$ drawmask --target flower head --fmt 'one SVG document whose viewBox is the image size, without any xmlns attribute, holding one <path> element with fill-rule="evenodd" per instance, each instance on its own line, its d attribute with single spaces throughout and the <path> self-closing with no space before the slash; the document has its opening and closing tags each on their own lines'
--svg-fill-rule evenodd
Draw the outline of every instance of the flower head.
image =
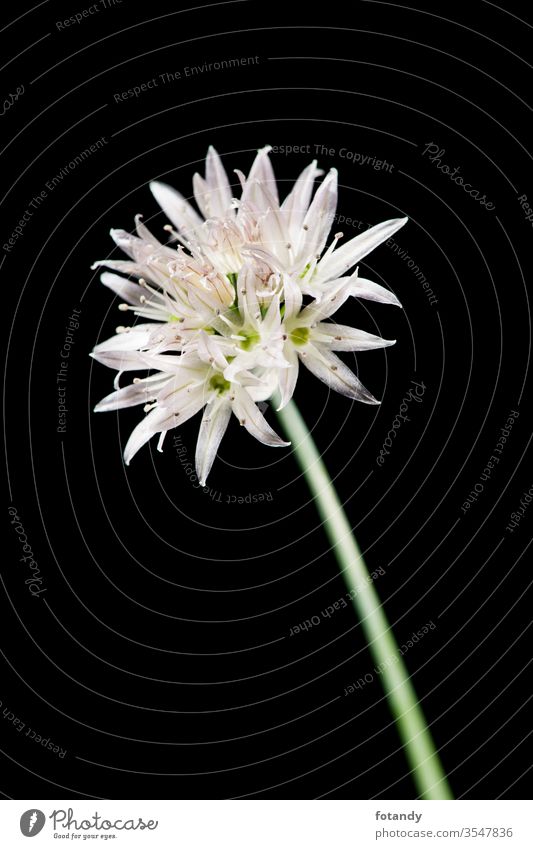
<svg viewBox="0 0 533 849">
<path fill-rule="evenodd" d="M 237 170 L 241 191 L 239 200 L 233 197 L 230 182 L 217 152 L 210 146 L 206 160 L 205 178 L 196 174 L 193 181 L 194 196 L 201 215 L 181 194 L 161 182 L 151 183 L 151 191 L 169 220 L 170 242 L 161 243 L 136 216 L 136 236 L 121 230 L 111 230 L 111 237 L 130 259 L 97 261 L 92 267 L 107 266 L 100 279 L 121 298 L 119 309 L 139 317 L 132 325 L 117 327 L 116 335 L 96 346 L 91 356 L 117 371 L 115 390 L 96 406 L 96 412 L 143 404 L 146 415 L 130 436 L 124 454 L 126 464 L 153 435 L 160 434 L 158 449 L 162 450 L 165 433 L 203 410 L 196 452 L 196 465 L 200 483 L 204 485 L 232 414 L 256 439 L 270 446 L 288 446 L 270 427 L 257 405 L 277 393 L 280 410 L 291 399 L 297 382 L 299 362 L 335 391 L 368 404 L 379 404 L 335 352 L 370 350 L 394 343 L 357 329 L 327 320 L 352 296 L 400 306 L 393 292 L 358 276 L 356 264 L 399 229 L 408 219 L 393 219 L 377 225 L 339 246 L 343 234 L 337 233 L 326 248 L 337 204 L 337 173 L 332 168 L 312 196 L 316 179 L 322 175 L 315 162 L 306 167 L 281 205 L 268 147 L 259 151 L 247 178 Z M 120 388 L 121 375 L 127 371 L 149 373 Z"/>
</svg>

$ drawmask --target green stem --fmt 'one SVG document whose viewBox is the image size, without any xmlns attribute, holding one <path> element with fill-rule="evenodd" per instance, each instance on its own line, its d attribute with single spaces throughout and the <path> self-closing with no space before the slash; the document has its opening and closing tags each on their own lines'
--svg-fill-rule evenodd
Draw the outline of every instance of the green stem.
<svg viewBox="0 0 533 849">
<path fill-rule="evenodd" d="M 370 576 L 338 496 L 314 442 L 295 404 L 291 401 L 285 408 L 277 413 L 287 436 L 291 441 L 296 458 L 313 495 L 326 532 L 351 595 L 374 661 L 379 666 L 384 689 L 419 795 L 425 799 L 452 799 L 453 796 L 408 672 Z"/>
</svg>

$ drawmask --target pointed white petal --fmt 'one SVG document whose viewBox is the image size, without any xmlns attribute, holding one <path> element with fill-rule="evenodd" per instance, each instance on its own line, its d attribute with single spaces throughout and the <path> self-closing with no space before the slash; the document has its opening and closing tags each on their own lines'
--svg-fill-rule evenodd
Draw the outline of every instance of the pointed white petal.
<svg viewBox="0 0 533 849">
<path fill-rule="evenodd" d="M 260 228 L 262 240 L 265 247 L 278 257 L 283 267 L 287 267 L 289 260 L 290 238 L 287 225 L 281 212 L 276 198 L 265 183 L 257 183 L 255 187 L 255 198 L 259 209 L 264 212 L 260 221 Z"/>
<path fill-rule="evenodd" d="M 94 270 L 100 267 L 105 267 L 109 268 L 139 277 L 146 277 L 150 279 L 146 265 L 130 261 L 105 259 L 94 262 L 91 266 L 91 270 Z"/>
<path fill-rule="evenodd" d="M 205 363 L 210 364 L 222 371 L 227 368 L 228 364 L 222 348 L 227 346 L 226 341 L 221 337 L 215 337 L 201 330 L 198 335 L 198 340 L 197 345 L 198 355 Z"/>
<path fill-rule="evenodd" d="M 338 248 L 317 267 L 317 281 L 324 282 L 342 275 L 378 246 L 388 239 L 402 227 L 407 222 L 406 218 L 388 220 L 377 225 L 360 234 Z"/>
<path fill-rule="evenodd" d="M 239 387 L 235 387 L 234 392 L 233 411 L 241 425 L 245 427 L 247 431 L 259 441 L 271 447 L 285 447 L 291 444 L 281 439 L 270 426 L 248 393 L 246 389 Z"/>
<path fill-rule="evenodd" d="M 126 465 L 130 463 L 132 458 L 149 439 L 157 433 L 162 433 L 182 424 L 198 412 L 203 406 L 203 400 L 200 392 L 190 397 L 187 403 L 183 405 L 178 409 L 156 408 L 149 412 L 133 431 L 125 447 L 124 458 Z"/>
<path fill-rule="evenodd" d="M 157 382 L 153 381 L 147 382 L 143 381 L 131 384 L 110 394 L 104 398 L 95 406 L 94 411 L 99 412 L 111 411 L 134 406 L 140 404 L 145 404 L 155 399 L 161 387 L 168 378 L 166 375 L 162 375 Z"/>
<path fill-rule="evenodd" d="M 317 177 L 323 174 L 323 171 L 317 168 L 316 159 L 310 165 L 305 168 L 296 181 L 291 193 L 285 198 L 281 208 L 286 220 L 291 242 L 295 243 L 295 248 L 297 248 L 297 241 L 303 232 L 302 227 L 309 205 L 313 189 L 314 182 Z"/>
<path fill-rule="evenodd" d="M 195 463 L 200 485 L 204 486 L 214 461 L 222 438 L 226 430 L 231 414 L 231 404 L 227 397 L 219 397 L 206 406 L 200 427 L 196 449 Z"/>
<path fill-rule="evenodd" d="M 284 322 L 288 322 L 299 313 L 302 305 L 302 291 L 300 287 L 289 275 L 285 275 L 283 281 L 284 300 L 285 304 Z"/>
<path fill-rule="evenodd" d="M 300 314 L 298 320 L 303 325 L 310 325 L 329 317 L 335 313 L 348 299 L 352 293 L 355 275 L 351 277 L 341 278 L 335 281 L 334 285 L 325 292 L 319 300 L 316 300 L 307 306 Z"/>
<path fill-rule="evenodd" d="M 278 373 L 278 384 L 280 396 L 280 403 L 277 409 L 282 410 L 293 396 L 298 377 L 299 369 L 299 360 L 293 345 L 287 343 L 284 348 L 284 354 L 285 358 L 290 364 L 290 368 L 280 369 Z"/>
<path fill-rule="evenodd" d="M 210 195 L 209 188 L 204 178 L 200 174 L 196 173 L 193 176 L 193 191 L 196 203 L 205 219 L 210 218 L 209 205 L 209 201 Z"/>
<path fill-rule="evenodd" d="M 248 198 L 248 192 L 256 181 L 264 185 L 273 197 L 279 207 L 279 201 L 276 178 L 268 155 L 272 146 L 267 146 L 259 150 L 250 170 L 243 193 L 242 200 L 247 202 Z"/>
<path fill-rule="evenodd" d="M 150 189 L 155 199 L 165 214 L 172 223 L 180 232 L 185 234 L 191 231 L 193 232 L 199 229 L 203 223 L 202 219 L 187 200 L 178 192 L 166 184 L 158 181 L 150 182 Z"/>
<path fill-rule="evenodd" d="M 272 337 L 279 338 L 279 333 L 281 326 L 280 297 L 279 293 L 272 296 L 272 297 L 266 313 L 261 323 L 261 335 L 264 340 L 271 341 Z"/>
<path fill-rule="evenodd" d="M 135 283 L 133 283 L 125 278 L 107 271 L 101 274 L 100 279 L 103 284 L 117 294 L 121 300 L 129 304 L 135 305 L 139 305 L 140 296 L 144 293 L 142 287 Z"/>
<path fill-rule="evenodd" d="M 160 411 L 153 410 L 134 428 L 126 444 L 124 452 L 124 460 L 126 465 L 129 465 L 133 457 L 140 449 L 158 430 L 154 422 L 154 414 Z"/>
<path fill-rule="evenodd" d="M 259 260 L 274 271 L 283 272 L 287 271 L 286 263 L 280 259 L 280 257 L 273 252 L 262 245 L 252 243 L 248 243 L 242 248 L 241 253 L 247 257 L 252 257 Z"/>
<path fill-rule="evenodd" d="M 99 362 L 118 371 L 146 370 L 148 367 L 143 362 L 138 351 L 128 351 L 114 350 L 104 351 L 94 351 L 89 355 Z"/>
<path fill-rule="evenodd" d="M 240 384 L 241 380 L 238 376 L 240 372 L 253 368 L 256 364 L 256 357 L 253 351 L 238 350 L 234 358 L 224 370 L 223 373 L 224 379 L 230 382 L 234 382 Z"/>
<path fill-rule="evenodd" d="M 232 203 L 232 193 L 226 172 L 223 166 L 219 155 L 213 146 L 209 146 L 208 153 L 206 159 L 206 181 L 210 194 L 209 199 L 210 217 L 216 217 L 223 218 L 231 211 Z"/>
<path fill-rule="evenodd" d="M 156 246 L 156 247 L 161 245 L 161 242 L 157 239 L 143 222 L 143 216 L 138 213 L 135 217 L 136 231 L 139 238 L 152 244 Z"/>
<path fill-rule="evenodd" d="M 243 321 L 249 321 L 256 327 L 261 317 L 260 307 L 257 298 L 257 281 L 253 263 L 247 260 L 242 266 L 237 279 L 237 295 L 240 314 Z"/>
<path fill-rule="evenodd" d="M 366 390 L 357 377 L 335 354 L 324 348 L 308 344 L 299 354 L 300 358 L 305 366 L 317 377 L 333 390 L 350 398 L 370 404 L 379 404 L 372 394 Z"/>
<path fill-rule="evenodd" d="M 166 386 L 163 391 L 158 397 L 158 404 L 162 410 L 165 410 L 167 418 L 172 416 L 174 421 L 171 427 L 181 426 L 203 408 L 206 403 L 206 396 L 205 387 L 199 384 L 179 388 L 181 389 L 171 393 Z"/>
<path fill-rule="evenodd" d="M 367 332 L 348 326 L 332 323 L 320 322 L 310 330 L 310 338 L 314 342 L 326 345 L 331 351 L 362 351 L 387 347 L 395 344 L 395 340 L 387 340 Z"/>
<path fill-rule="evenodd" d="M 269 400 L 278 387 L 278 369 L 256 369 L 256 374 L 252 374 L 244 372 L 239 375 L 240 384 L 245 387 L 253 401 L 258 402 Z M 256 376 L 260 373 L 260 379 Z"/>
<path fill-rule="evenodd" d="M 151 334 L 157 325 L 154 323 L 150 324 L 141 324 L 133 327 L 127 332 L 119 333 L 100 343 L 94 347 L 93 353 L 97 354 L 108 351 L 135 351 L 148 345 Z"/>
<path fill-rule="evenodd" d="M 337 169 L 331 169 L 319 187 L 305 216 L 303 224 L 305 237 L 298 252 L 300 260 L 309 261 L 321 253 L 325 245 L 334 220 L 337 203 Z"/>
<path fill-rule="evenodd" d="M 148 242 L 122 229 L 111 229 L 110 234 L 115 244 L 137 263 L 145 263 L 148 259 L 161 244 L 156 240 Z"/>
<path fill-rule="evenodd" d="M 126 444 L 124 451 L 124 460 L 127 466 L 133 457 L 140 449 L 152 436 L 161 431 L 167 430 L 175 426 L 173 419 L 169 418 L 167 412 L 156 408 L 148 413 L 145 417 L 133 430 Z"/>
<path fill-rule="evenodd" d="M 352 289 L 351 294 L 355 297 L 366 299 L 377 302 L 390 304 L 401 307 L 401 303 L 393 292 L 374 282 L 364 278 L 358 277 Z"/>
</svg>

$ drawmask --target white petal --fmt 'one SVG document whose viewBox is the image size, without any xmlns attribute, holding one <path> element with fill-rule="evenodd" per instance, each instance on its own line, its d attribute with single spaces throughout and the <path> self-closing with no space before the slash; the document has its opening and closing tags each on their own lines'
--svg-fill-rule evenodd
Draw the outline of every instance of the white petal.
<svg viewBox="0 0 533 849">
<path fill-rule="evenodd" d="M 366 299 L 377 302 L 390 304 L 401 307 L 401 303 L 393 292 L 374 282 L 364 278 L 358 277 L 353 287 L 351 294 L 355 297 Z"/>
<path fill-rule="evenodd" d="M 178 192 L 166 184 L 158 181 L 150 182 L 150 189 L 155 199 L 167 217 L 178 230 L 185 234 L 198 230 L 203 223 L 202 219 L 187 200 Z"/>
<path fill-rule="evenodd" d="M 270 426 L 246 390 L 239 387 L 235 387 L 234 392 L 235 398 L 233 402 L 233 411 L 241 425 L 245 427 L 247 431 L 259 441 L 271 447 L 285 447 L 291 444 L 281 439 Z"/>
<path fill-rule="evenodd" d="M 289 195 L 285 199 L 281 207 L 286 220 L 290 238 L 297 248 L 297 243 L 302 233 L 302 226 L 310 203 L 314 182 L 317 177 L 323 174 L 323 171 L 317 168 L 315 159 L 309 166 L 307 166 L 297 179 L 293 188 Z"/>
<path fill-rule="evenodd" d="M 262 245 L 252 243 L 248 243 L 242 248 L 241 253 L 248 258 L 250 256 L 262 262 L 274 271 L 283 272 L 287 272 L 287 267 L 286 262 L 282 261 L 280 257 Z"/>
<path fill-rule="evenodd" d="M 103 399 L 95 406 L 94 411 L 97 412 L 112 411 L 133 406 L 140 404 L 145 404 L 155 399 L 161 387 L 169 377 L 165 375 L 160 377 L 157 382 L 153 381 L 147 382 L 143 381 L 131 384 L 110 394 Z"/>
<path fill-rule="evenodd" d="M 305 216 L 303 226 L 305 233 L 305 237 L 298 252 L 300 258 L 308 261 L 322 252 L 334 220 L 337 203 L 337 169 L 331 169 L 319 187 Z"/>
<path fill-rule="evenodd" d="M 265 183 L 257 183 L 255 194 L 258 206 L 264 213 L 260 221 L 260 229 L 263 243 L 265 247 L 278 257 L 283 267 L 288 267 L 289 258 L 290 238 L 287 225 L 279 208 L 278 202 Z"/>
<path fill-rule="evenodd" d="M 126 444 L 124 452 L 124 460 L 127 466 L 133 457 L 140 449 L 154 434 L 158 432 L 154 419 L 158 422 L 160 411 L 153 410 L 134 428 Z"/>
<path fill-rule="evenodd" d="M 270 146 L 267 146 L 259 150 L 250 170 L 245 186 L 242 197 L 243 202 L 248 201 L 248 194 L 256 181 L 264 185 L 276 201 L 279 207 L 279 201 L 276 178 L 269 158 Z"/>
<path fill-rule="evenodd" d="M 249 321 L 256 327 L 261 317 L 260 307 L 257 298 L 257 281 L 253 263 L 247 260 L 242 266 L 237 279 L 237 290 L 238 304 L 241 317 L 245 322 Z"/>
<path fill-rule="evenodd" d="M 149 277 L 146 265 L 124 260 L 116 260 L 106 259 L 94 262 L 91 266 L 91 270 L 101 267 L 105 267 L 120 271 L 126 274 L 131 274 L 140 277 Z"/>
<path fill-rule="evenodd" d="M 285 275 L 283 280 L 285 309 L 284 316 L 284 321 L 288 322 L 299 313 L 302 305 L 302 291 L 299 285 L 290 276 Z"/>
<path fill-rule="evenodd" d="M 125 447 L 124 459 L 127 466 L 133 457 L 144 444 L 154 435 L 174 428 L 188 420 L 202 408 L 204 404 L 201 391 L 197 395 L 191 396 L 187 404 L 177 409 L 156 408 L 149 412 L 133 431 Z"/>
<path fill-rule="evenodd" d="M 89 355 L 99 362 L 118 371 L 146 370 L 148 367 L 143 362 L 138 351 L 130 351 L 111 350 L 98 352 L 94 351 Z"/>
<path fill-rule="evenodd" d="M 300 314 L 298 318 L 298 323 L 305 325 L 310 325 L 329 317 L 335 313 L 348 299 L 352 293 L 355 275 L 351 277 L 341 278 L 335 281 L 334 285 L 325 292 L 321 298 L 308 305 Z"/>
<path fill-rule="evenodd" d="M 324 348 L 308 344 L 299 354 L 304 365 L 317 377 L 333 390 L 350 398 L 370 404 L 380 404 L 364 387 L 359 380 L 353 373 L 335 354 Z"/>
<path fill-rule="evenodd" d="M 100 279 L 103 284 L 114 292 L 126 303 L 134 305 L 139 305 L 139 300 L 141 295 L 146 294 L 138 284 L 132 282 L 121 276 L 106 271 L 101 274 Z"/>
<path fill-rule="evenodd" d="M 143 216 L 138 213 L 135 217 L 136 231 L 139 238 L 156 246 L 161 246 L 161 242 L 157 239 L 143 222 Z"/>
<path fill-rule="evenodd" d="M 180 426 L 186 422 L 204 407 L 206 403 L 206 399 L 205 386 L 196 384 L 195 386 L 182 387 L 178 390 L 174 392 L 169 391 L 166 386 L 163 392 L 158 397 L 158 405 L 166 411 L 166 415 L 174 417 L 175 422 L 172 426 Z"/>
<path fill-rule="evenodd" d="M 133 457 L 150 438 L 157 433 L 171 428 L 175 426 L 174 419 L 169 417 L 166 412 L 156 408 L 147 414 L 143 420 L 134 428 L 126 444 L 124 452 L 124 460 L 127 466 Z"/>
<path fill-rule="evenodd" d="M 223 375 L 225 380 L 239 384 L 241 382 L 238 376 L 239 372 L 245 371 L 256 366 L 256 354 L 252 351 L 239 350 L 236 354 L 234 358 L 224 370 Z"/>
<path fill-rule="evenodd" d="M 407 222 L 406 218 L 388 220 L 377 225 L 360 234 L 338 248 L 317 267 L 317 281 L 323 282 L 342 275 L 378 246 L 388 239 L 402 227 Z"/>
<path fill-rule="evenodd" d="M 196 449 L 195 463 L 200 485 L 204 486 L 214 461 L 222 438 L 226 430 L 231 414 L 231 405 L 227 397 L 221 396 L 206 406 L 200 427 Z"/>
<path fill-rule="evenodd" d="M 240 384 L 246 389 L 253 401 L 258 403 L 270 399 L 278 387 L 278 369 L 257 369 L 255 374 L 251 375 L 248 373 L 244 372 L 239 375 Z M 260 374 L 260 379 L 256 376 Z"/>
<path fill-rule="evenodd" d="M 227 368 L 228 364 L 222 349 L 225 341 L 222 337 L 214 337 L 202 330 L 198 333 L 198 355 L 204 362 L 212 365 L 222 371 Z M 215 339 L 220 339 L 220 345 Z"/>
<path fill-rule="evenodd" d="M 283 409 L 292 397 L 294 392 L 298 377 L 299 369 L 299 360 L 292 344 L 286 344 L 284 348 L 284 354 L 285 358 L 290 364 L 290 368 L 280 369 L 278 373 L 278 382 L 280 397 L 280 403 L 277 409 L 279 410 Z"/>
<path fill-rule="evenodd" d="M 206 159 L 206 182 L 210 193 L 209 198 L 209 202 L 210 216 L 222 218 L 226 216 L 232 205 L 232 194 L 226 172 L 223 166 L 219 155 L 214 148 L 210 145 Z"/>
<path fill-rule="evenodd" d="M 210 194 L 208 186 L 204 178 L 200 174 L 196 173 L 193 176 L 193 191 L 196 202 L 204 218 L 208 219 L 210 217 L 209 208 L 210 210 L 209 203 Z"/>
<path fill-rule="evenodd" d="M 279 333 L 281 326 L 280 299 L 279 293 L 272 296 L 272 297 L 266 313 L 261 323 L 261 332 L 262 338 L 268 341 L 273 336 L 279 338 Z"/>
<path fill-rule="evenodd" d="M 111 229 L 110 234 L 115 244 L 137 263 L 145 263 L 154 252 L 160 244 L 157 240 L 150 242 L 146 242 L 138 237 L 129 233 L 122 229 Z"/>
<path fill-rule="evenodd" d="M 395 340 L 387 340 L 380 337 L 352 327 L 333 323 L 321 322 L 311 329 L 311 337 L 312 341 L 326 345 L 331 351 L 361 351 L 381 348 L 390 346 L 395 344 Z"/>
<path fill-rule="evenodd" d="M 142 324 L 132 327 L 128 332 L 119 333 L 96 345 L 92 352 L 96 354 L 107 351 L 134 351 L 147 346 L 150 340 L 151 333 L 157 325 L 153 323 L 151 324 Z"/>
</svg>

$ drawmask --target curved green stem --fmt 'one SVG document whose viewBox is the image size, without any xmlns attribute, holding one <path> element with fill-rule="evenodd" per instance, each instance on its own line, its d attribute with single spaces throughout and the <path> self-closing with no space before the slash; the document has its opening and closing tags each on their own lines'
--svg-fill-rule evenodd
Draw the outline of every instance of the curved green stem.
<svg viewBox="0 0 533 849">
<path fill-rule="evenodd" d="M 408 672 L 370 576 L 338 496 L 314 442 L 295 404 L 291 401 L 285 408 L 277 413 L 287 436 L 292 442 L 296 458 L 311 490 L 324 527 L 351 595 L 374 661 L 379 668 L 387 700 L 397 728 L 419 795 L 425 799 L 452 799 L 453 796 Z"/>
</svg>

